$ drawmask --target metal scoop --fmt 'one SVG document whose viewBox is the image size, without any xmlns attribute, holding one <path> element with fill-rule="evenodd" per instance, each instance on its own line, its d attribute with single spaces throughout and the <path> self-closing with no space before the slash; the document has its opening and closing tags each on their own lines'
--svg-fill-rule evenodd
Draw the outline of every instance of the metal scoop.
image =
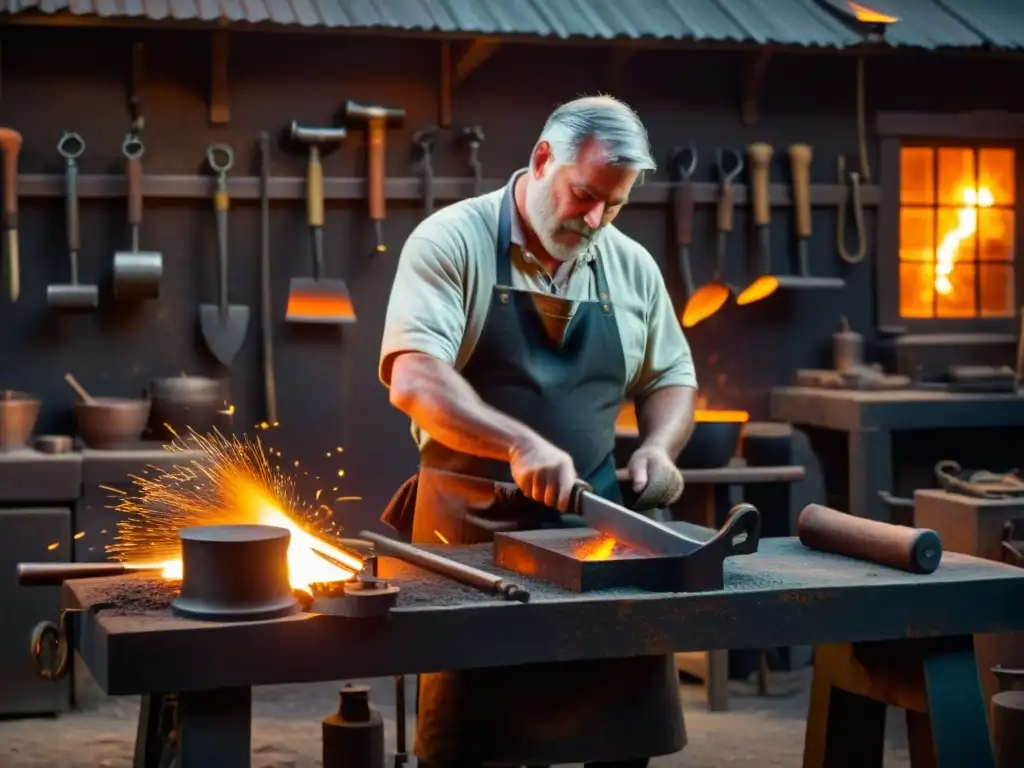
<svg viewBox="0 0 1024 768">
<path fill-rule="evenodd" d="M 72 132 L 65 132 L 58 143 L 57 150 L 66 161 L 66 226 L 67 244 L 70 262 L 70 284 L 52 284 L 47 287 L 47 300 L 49 305 L 57 309 L 71 311 L 85 311 L 97 309 L 99 303 L 98 285 L 79 284 L 78 259 L 80 247 L 79 207 L 78 202 L 78 172 L 77 159 L 85 150 L 85 143 L 81 136 Z"/>
</svg>

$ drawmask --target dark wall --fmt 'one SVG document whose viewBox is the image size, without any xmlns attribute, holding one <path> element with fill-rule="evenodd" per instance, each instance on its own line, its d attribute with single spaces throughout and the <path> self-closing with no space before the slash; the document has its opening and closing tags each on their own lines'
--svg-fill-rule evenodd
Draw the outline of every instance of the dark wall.
<svg viewBox="0 0 1024 768">
<path fill-rule="evenodd" d="M 414 175 L 411 135 L 419 127 L 436 122 L 438 43 L 418 40 L 366 40 L 343 35 L 235 34 L 230 62 L 230 125 L 210 127 L 206 99 L 209 80 L 207 36 L 194 33 L 21 28 L 4 36 L 0 122 L 24 133 L 21 173 L 61 173 L 55 145 L 64 129 L 81 132 L 89 146 L 81 161 L 82 173 L 121 173 L 120 145 L 129 125 L 126 84 L 130 45 L 146 42 L 145 171 L 154 174 L 204 174 L 205 147 L 215 141 L 231 143 L 238 156 L 234 174 L 256 174 L 255 143 L 260 130 L 280 131 L 292 120 L 329 126 L 346 98 L 404 106 L 408 115 L 405 127 L 388 134 L 390 175 Z M 231 223 L 231 300 L 254 308 L 247 343 L 228 373 L 211 360 L 197 332 L 197 303 L 214 301 L 214 223 L 209 201 L 151 201 L 147 205 L 141 245 L 165 253 L 166 286 L 160 302 L 133 313 L 107 307 L 94 316 L 53 318 L 45 305 L 45 285 L 67 280 L 61 200 L 21 200 L 22 298 L 16 305 L 0 300 L 0 386 L 34 391 L 46 401 L 39 431 L 72 430 L 72 395 L 60 378 L 69 369 L 97 395 L 126 395 L 140 392 L 149 377 L 183 372 L 229 377 L 241 425 L 264 418 L 258 342 L 258 209 L 252 201 L 235 201 Z M 419 219 L 415 205 L 391 206 L 385 231 L 392 250 L 373 258 L 363 205 L 329 204 L 326 237 L 329 272 L 347 278 L 360 319 L 356 325 L 319 334 L 283 323 L 288 277 L 308 273 L 311 265 L 301 202 L 273 206 L 274 305 L 281 426 L 268 440 L 309 474 L 309 486 L 362 497 L 349 528 L 374 519 L 394 488 L 415 466 L 406 420 L 390 407 L 375 370 L 385 308 L 400 244 Z M 714 146 L 744 147 L 753 140 L 769 141 L 777 148 L 773 180 L 784 180 L 786 144 L 803 140 L 815 146 L 814 181 L 834 182 L 836 153 L 847 153 L 855 163 L 854 60 L 844 56 L 808 54 L 778 55 L 767 71 L 758 126 L 742 127 L 739 106 L 747 53 L 641 52 L 630 62 L 621 94 L 645 119 L 659 158 L 680 142 L 693 141 L 702 154 L 697 178 L 711 181 Z M 873 333 L 873 213 L 868 219 L 869 257 L 857 267 L 842 266 L 836 254 L 834 211 L 815 210 L 812 271 L 847 278 L 845 291 L 778 296 L 753 307 L 726 310 L 689 333 L 703 393 L 714 406 L 742 407 L 765 417 L 769 389 L 789 378 L 796 367 L 827 366 L 832 333 L 842 313 L 871 340 Z M 455 124 L 481 123 L 488 135 L 482 154 L 486 176 L 503 178 L 523 163 L 550 108 L 578 94 L 606 90 L 607 51 L 582 47 L 508 45 L 499 50 L 455 95 Z M 1022 108 L 1014 89 L 1024 64 L 971 57 L 888 56 L 868 61 L 869 108 L 940 111 Z M 107 290 L 113 251 L 128 246 L 123 202 L 84 200 L 82 278 Z M 665 209 L 639 205 L 623 213 L 618 223 L 663 262 L 672 289 L 678 288 Z M 325 160 L 328 177 L 364 174 L 363 135 L 354 131 L 344 148 Z M 710 277 L 714 223 L 710 208 L 698 211 L 694 255 L 698 277 Z M 747 211 L 739 210 L 729 253 L 730 278 L 740 282 L 747 273 Z M 465 152 L 450 135 L 440 142 L 436 164 L 440 175 L 468 175 Z M 774 259 L 781 268 L 792 249 L 790 216 L 776 208 L 772 237 Z M 305 155 L 277 147 L 274 174 L 304 174 Z"/>
</svg>

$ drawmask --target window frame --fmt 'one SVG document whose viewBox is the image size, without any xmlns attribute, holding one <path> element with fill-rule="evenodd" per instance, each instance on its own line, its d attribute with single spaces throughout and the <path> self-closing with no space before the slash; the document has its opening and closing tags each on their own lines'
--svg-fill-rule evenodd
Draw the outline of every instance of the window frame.
<svg viewBox="0 0 1024 768">
<path fill-rule="evenodd" d="M 1015 151 L 1014 250 L 1014 300 L 1018 309 L 1024 302 L 1024 207 L 1020 199 L 1024 177 L 1024 115 L 991 112 L 952 114 L 880 112 L 876 118 L 876 133 L 879 138 L 879 184 L 882 200 L 879 210 L 876 237 L 876 314 L 878 327 L 884 331 L 916 334 L 1015 333 L 1020 322 L 1017 315 L 1001 318 L 902 318 L 899 311 L 900 159 L 903 146 L 941 147 L 990 148 L 1009 148 Z"/>
</svg>

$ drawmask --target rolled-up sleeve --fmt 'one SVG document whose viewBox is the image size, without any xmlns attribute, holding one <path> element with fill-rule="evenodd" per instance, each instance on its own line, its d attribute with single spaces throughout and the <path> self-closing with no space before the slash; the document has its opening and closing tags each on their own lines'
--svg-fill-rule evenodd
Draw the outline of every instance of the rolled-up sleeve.
<svg viewBox="0 0 1024 768">
<path fill-rule="evenodd" d="M 682 331 L 664 282 L 659 274 L 653 274 L 648 283 L 648 312 L 647 333 L 644 358 L 628 394 L 634 399 L 640 401 L 660 389 L 676 386 L 697 387 L 697 379 L 689 345 Z"/>
<path fill-rule="evenodd" d="M 428 234 L 413 234 L 406 242 L 401 252 L 386 315 L 379 366 L 380 379 L 386 386 L 390 386 L 393 363 L 398 355 L 405 352 L 421 352 L 455 365 L 466 329 L 464 280 L 466 259 L 464 251 L 442 231 Z"/>
</svg>

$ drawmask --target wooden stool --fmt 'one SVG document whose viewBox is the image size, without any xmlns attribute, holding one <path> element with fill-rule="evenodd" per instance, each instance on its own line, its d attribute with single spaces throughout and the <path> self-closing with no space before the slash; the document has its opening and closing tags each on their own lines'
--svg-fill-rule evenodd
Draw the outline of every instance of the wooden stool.
<svg viewBox="0 0 1024 768">
<path fill-rule="evenodd" d="M 906 711 L 911 768 L 995 768 L 971 637 L 957 637 L 870 643 L 817 646 L 805 741 L 803 768 L 883 768 L 886 706 L 896 706 Z"/>
<path fill-rule="evenodd" d="M 1024 691 L 1004 691 L 992 697 L 991 708 L 994 756 L 996 768 L 1018 768 L 1024 765 Z"/>
</svg>

